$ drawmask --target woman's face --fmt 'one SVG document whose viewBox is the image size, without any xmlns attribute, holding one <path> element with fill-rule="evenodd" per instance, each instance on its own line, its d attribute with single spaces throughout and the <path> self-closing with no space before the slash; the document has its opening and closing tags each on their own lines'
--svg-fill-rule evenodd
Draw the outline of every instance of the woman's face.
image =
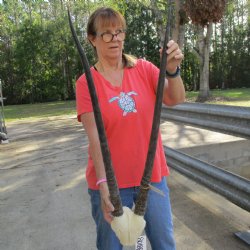
<svg viewBox="0 0 250 250">
<path fill-rule="evenodd" d="M 97 35 L 91 39 L 92 44 L 96 49 L 97 55 L 99 59 L 104 58 L 108 60 L 111 59 L 120 59 L 122 55 L 123 46 L 125 37 L 125 33 L 122 27 L 118 25 L 114 25 L 106 27 L 101 27 L 97 29 Z"/>
</svg>

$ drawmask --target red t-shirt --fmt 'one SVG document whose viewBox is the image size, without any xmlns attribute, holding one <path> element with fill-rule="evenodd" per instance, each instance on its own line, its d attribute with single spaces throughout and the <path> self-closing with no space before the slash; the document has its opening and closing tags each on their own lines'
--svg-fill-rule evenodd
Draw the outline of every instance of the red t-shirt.
<svg viewBox="0 0 250 250">
<path fill-rule="evenodd" d="M 108 143 L 110 150 L 112 163 L 119 188 L 139 186 L 144 169 L 148 149 L 151 130 L 156 96 L 156 89 L 158 81 L 159 69 L 151 63 L 145 60 L 138 59 L 136 65 L 132 68 L 125 68 L 122 85 L 121 87 L 114 87 L 98 72 L 92 66 L 91 71 L 95 86 L 102 115 Z M 85 75 L 83 75 L 77 80 L 76 93 L 78 121 L 80 121 L 81 114 L 88 112 L 93 112 L 92 104 L 89 93 Z M 159 134 L 151 181 L 158 182 L 165 176 L 169 174 L 169 170 L 167 166 L 160 133 Z M 98 189 L 95 182 L 97 181 L 93 161 L 89 155 L 86 177 L 89 188 L 94 189 Z"/>
</svg>

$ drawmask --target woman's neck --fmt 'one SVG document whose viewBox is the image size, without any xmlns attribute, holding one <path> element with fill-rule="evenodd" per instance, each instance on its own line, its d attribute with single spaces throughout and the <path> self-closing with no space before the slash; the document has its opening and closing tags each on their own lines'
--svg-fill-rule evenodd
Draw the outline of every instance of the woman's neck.
<svg viewBox="0 0 250 250">
<path fill-rule="evenodd" d="M 95 66 L 96 66 L 99 72 L 103 72 L 118 71 L 123 69 L 123 63 L 122 59 L 120 60 L 108 60 L 108 61 L 104 59 L 100 59 L 99 57 L 98 61 Z"/>
<path fill-rule="evenodd" d="M 122 60 L 120 61 L 116 61 L 116 62 L 101 60 L 99 59 L 97 63 L 96 62 L 95 67 L 100 74 L 108 81 L 114 86 L 122 86 L 123 76 L 124 71 L 123 70 L 123 64 Z"/>
</svg>

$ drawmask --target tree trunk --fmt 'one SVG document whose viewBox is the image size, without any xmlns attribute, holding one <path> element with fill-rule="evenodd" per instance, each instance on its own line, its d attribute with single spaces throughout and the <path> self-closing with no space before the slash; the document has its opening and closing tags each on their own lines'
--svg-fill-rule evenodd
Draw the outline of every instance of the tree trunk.
<svg viewBox="0 0 250 250">
<path fill-rule="evenodd" d="M 183 16 L 180 15 L 184 14 L 183 3 L 185 1 L 181 0 L 175 0 L 175 19 L 174 28 L 172 34 L 172 36 L 173 40 L 177 42 L 181 50 L 182 49 L 183 49 L 184 44 L 185 32 L 185 21 L 187 20 L 183 20 Z"/>
<path fill-rule="evenodd" d="M 157 5 L 157 1 L 155 0 L 151 0 L 151 4 L 152 10 L 156 18 L 157 27 L 156 27 L 158 35 L 160 38 L 160 47 L 162 47 L 164 39 L 165 29 L 165 25 L 164 27 L 163 20 L 164 20 L 163 17 L 161 10 L 160 11 Z"/>
<path fill-rule="evenodd" d="M 212 23 L 210 23 L 207 27 L 206 37 L 204 34 L 204 27 L 200 26 L 198 28 L 198 46 L 199 50 L 200 68 L 200 88 L 198 97 L 198 101 L 206 101 L 208 98 L 210 93 L 209 92 L 209 61 L 210 47 L 210 43 L 212 32 Z"/>
<path fill-rule="evenodd" d="M 224 59 L 222 58 L 224 55 L 224 49 L 225 43 L 224 45 L 225 30 L 224 19 L 221 24 L 221 54 L 220 61 L 221 77 L 221 89 L 225 89 L 226 87 L 225 83 L 225 79 L 224 74 L 225 74 L 224 65 L 223 66 Z"/>
<path fill-rule="evenodd" d="M 172 35 L 172 39 L 177 42 L 180 48 L 183 49 L 184 44 L 185 26 L 185 20 L 184 23 L 181 23 L 182 17 L 180 16 L 180 12 L 181 8 L 183 11 L 183 0 L 175 0 L 175 6 L 174 10 L 175 14 L 174 13 L 175 19 L 173 25 L 171 25 L 173 28 Z M 156 17 L 157 21 L 156 20 L 157 26 L 157 32 L 160 38 L 160 45 L 162 48 L 162 46 L 164 39 L 165 30 L 165 26 L 163 22 L 164 21 L 163 14 L 157 5 L 157 1 L 155 0 L 151 0 L 151 4 L 152 10 L 154 13 Z M 172 6 L 167 6 L 168 8 Z"/>
</svg>

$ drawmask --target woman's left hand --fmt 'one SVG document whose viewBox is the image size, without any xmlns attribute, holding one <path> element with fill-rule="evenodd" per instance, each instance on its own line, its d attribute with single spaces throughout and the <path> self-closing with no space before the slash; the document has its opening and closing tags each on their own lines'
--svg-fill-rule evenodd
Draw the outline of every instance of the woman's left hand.
<svg viewBox="0 0 250 250">
<path fill-rule="evenodd" d="M 166 69 L 169 74 L 174 74 L 176 71 L 178 65 L 179 67 L 184 57 L 183 53 L 182 52 L 179 47 L 179 46 L 175 41 L 171 40 L 170 40 L 167 45 L 166 54 L 167 52 L 167 65 Z M 160 50 L 160 54 L 162 54 L 162 47 Z"/>
</svg>

